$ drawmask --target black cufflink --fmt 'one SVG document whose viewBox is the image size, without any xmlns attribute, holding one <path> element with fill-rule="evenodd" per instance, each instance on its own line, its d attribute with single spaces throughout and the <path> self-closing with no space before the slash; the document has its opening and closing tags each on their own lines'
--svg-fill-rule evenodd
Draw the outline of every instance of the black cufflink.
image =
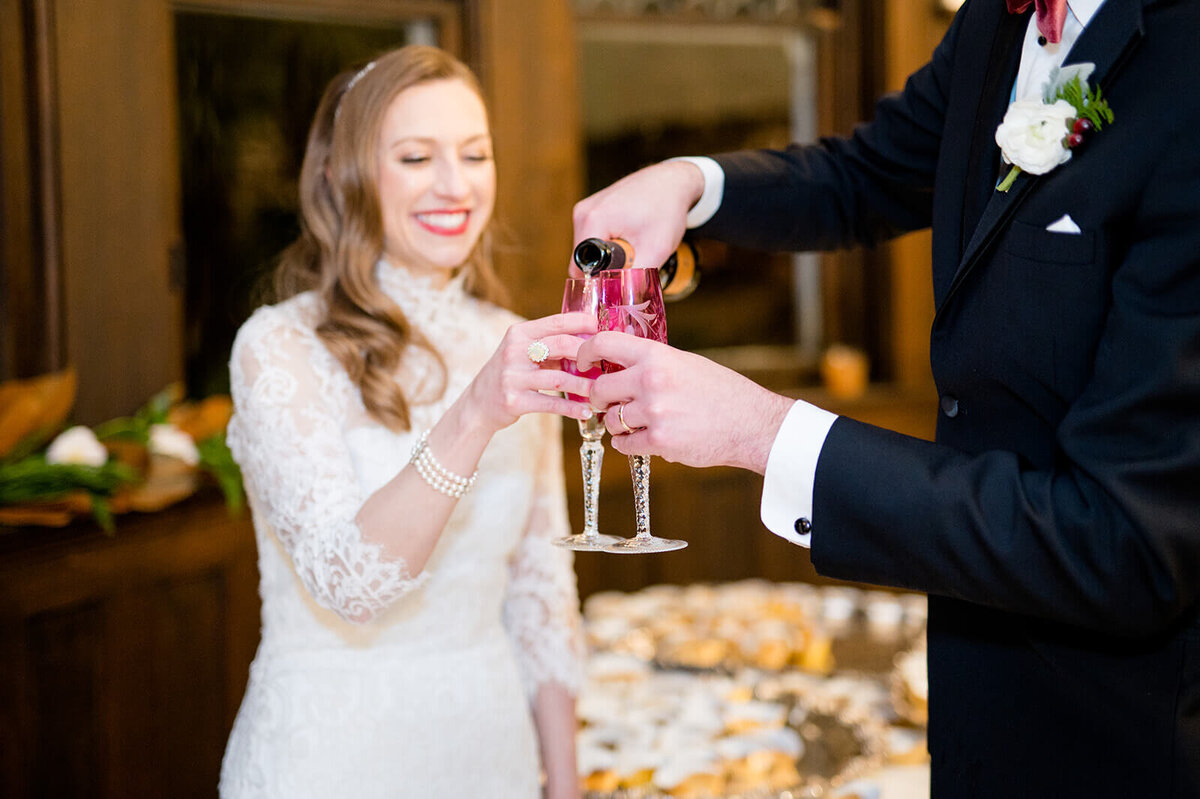
<svg viewBox="0 0 1200 799">
<path fill-rule="evenodd" d="M 809 519 L 802 517 L 795 520 L 794 527 L 795 531 L 800 534 L 809 534 L 812 529 L 812 525 Z"/>
</svg>

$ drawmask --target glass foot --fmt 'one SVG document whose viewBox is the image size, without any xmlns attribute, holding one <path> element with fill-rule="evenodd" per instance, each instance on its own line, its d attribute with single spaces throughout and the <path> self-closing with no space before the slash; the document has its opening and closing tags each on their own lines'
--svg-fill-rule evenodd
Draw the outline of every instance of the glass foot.
<svg viewBox="0 0 1200 799">
<path fill-rule="evenodd" d="M 577 534 L 568 537 L 557 539 L 553 543 L 558 546 L 578 551 L 606 551 L 606 547 L 617 544 L 625 539 L 619 537 L 601 534 Z"/>
<path fill-rule="evenodd" d="M 631 554 L 665 552 L 682 549 L 688 546 L 687 541 L 652 537 L 640 538 L 636 537 L 621 539 L 611 545 L 601 548 L 605 552 L 619 554 Z"/>
</svg>

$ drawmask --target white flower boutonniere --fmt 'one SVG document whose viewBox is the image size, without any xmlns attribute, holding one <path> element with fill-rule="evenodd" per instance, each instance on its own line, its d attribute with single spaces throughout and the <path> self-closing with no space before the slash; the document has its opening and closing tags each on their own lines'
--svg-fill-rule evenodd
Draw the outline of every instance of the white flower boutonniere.
<svg viewBox="0 0 1200 799">
<path fill-rule="evenodd" d="M 1001 149 L 1004 161 L 1013 167 L 996 189 L 1006 192 L 1022 171 L 1041 176 L 1071 159 L 1073 150 L 1081 146 L 1088 136 L 1113 120 L 1112 112 L 1098 89 L 1089 88 L 1087 81 L 1094 69 L 1094 64 L 1086 63 L 1054 69 L 1044 89 L 1042 101 L 1016 100 L 1009 107 L 994 139 Z"/>
</svg>

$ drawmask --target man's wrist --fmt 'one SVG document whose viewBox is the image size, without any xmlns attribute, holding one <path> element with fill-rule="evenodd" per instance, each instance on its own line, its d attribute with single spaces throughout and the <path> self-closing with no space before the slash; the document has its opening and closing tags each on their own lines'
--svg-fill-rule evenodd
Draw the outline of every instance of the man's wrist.
<svg viewBox="0 0 1200 799">
<path fill-rule="evenodd" d="M 696 167 L 699 171 L 702 182 L 702 188 L 687 214 L 686 227 L 692 229 L 699 227 L 709 221 L 719 208 L 723 199 L 724 183 L 724 173 L 722 168 L 713 158 L 702 157 L 681 157 L 668 159 L 668 162 L 686 162 Z"/>
<path fill-rule="evenodd" d="M 779 427 L 768 458 L 760 510 L 761 520 L 770 531 L 796 544 L 808 546 L 813 523 L 814 486 L 817 463 L 826 438 L 838 416 L 813 405 L 798 400 L 793 403 Z"/>
<path fill-rule="evenodd" d="M 745 462 L 740 466 L 761 475 L 765 475 L 770 455 L 782 424 L 796 401 L 791 398 L 763 389 L 764 400 L 755 410 L 754 416 L 757 424 L 751 426 L 752 435 L 745 456 Z"/>
</svg>

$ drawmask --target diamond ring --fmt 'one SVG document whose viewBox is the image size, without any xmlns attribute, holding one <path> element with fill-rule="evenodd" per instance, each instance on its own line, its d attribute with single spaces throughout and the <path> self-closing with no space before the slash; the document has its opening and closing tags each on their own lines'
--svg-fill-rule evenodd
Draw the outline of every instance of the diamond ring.
<svg viewBox="0 0 1200 799">
<path fill-rule="evenodd" d="M 536 364 L 540 364 L 548 358 L 549 354 L 549 348 L 542 340 L 534 340 L 528 346 L 526 352 L 527 356 L 532 363 Z"/>
</svg>

